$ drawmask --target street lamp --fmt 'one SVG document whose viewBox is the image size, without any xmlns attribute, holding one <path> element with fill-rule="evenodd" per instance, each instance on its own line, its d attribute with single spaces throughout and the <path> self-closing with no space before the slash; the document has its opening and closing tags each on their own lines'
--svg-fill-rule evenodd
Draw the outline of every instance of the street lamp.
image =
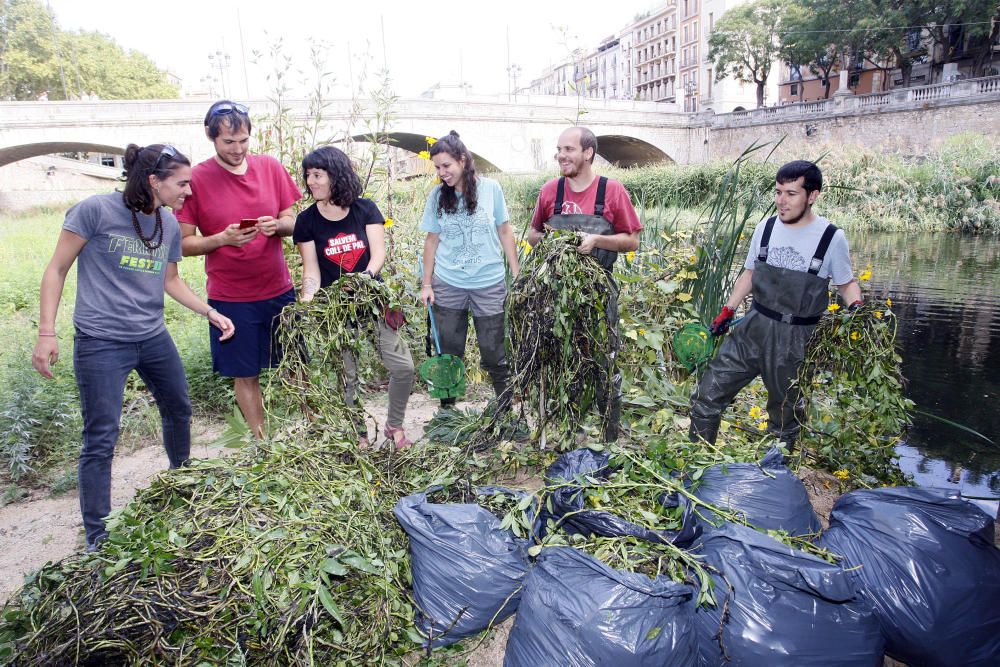
<svg viewBox="0 0 1000 667">
<path fill-rule="evenodd" d="M 507 66 L 507 71 L 510 79 L 512 80 L 513 93 L 515 100 L 517 93 L 517 78 L 520 73 L 522 69 L 519 65 L 515 64 Z M 507 96 L 510 98 L 510 95 Z"/>
<path fill-rule="evenodd" d="M 219 80 L 221 84 L 223 97 L 228 97 L 225 78 L 225 72 L 230 66 L 230 62 L 231 58 L 229 54 L 218 49 L 213 55 L 211 52 L 208 56 L 210 67 L 218 67 L 219 73 Z"/>
<path fill-rule="evenodd" d="M 683 85 L 687 98 L 685 106 L 685 111 L 694 111 L 693 97 L 695 92 L 697 89 L 697 83 L 693 78 L 689 78 Z"/>
</svg>

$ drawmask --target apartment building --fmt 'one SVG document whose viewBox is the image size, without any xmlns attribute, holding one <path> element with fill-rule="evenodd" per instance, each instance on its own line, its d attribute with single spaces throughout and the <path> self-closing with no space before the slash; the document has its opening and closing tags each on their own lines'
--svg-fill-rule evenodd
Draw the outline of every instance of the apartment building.
<svg viewBox="0 0 1000 667">
<path fill-rule="evenodd" d="M 678 41 L 677 36 L 677 0 L 667 0 L 659 8 L 640 18 L 631 26 L 632 42 L 632 63 L 634 99 L 661 102 L 676 102 L 677 60 Z"/>
<path fill-rule="evenodd" d="M 687 112 L 697 112 L 699 108 L 699 96 L 704 88 L 701 81 L 701 59 L 707 52 L 703 50 L 699 28 L 701 21 L 701 0 L 678 0 L 680 51 L 679 69 L 680 91 L 684 95 L 683 110 Z"/>
</svg>

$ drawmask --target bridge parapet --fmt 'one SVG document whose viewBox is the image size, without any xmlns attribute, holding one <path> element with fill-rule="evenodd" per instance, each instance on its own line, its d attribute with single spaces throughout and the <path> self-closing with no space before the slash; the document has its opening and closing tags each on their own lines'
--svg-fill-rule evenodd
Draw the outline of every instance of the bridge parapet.
<svg viewBox="0 0 1000 667">
<path fill-rule="evenodd" d="M 1000 75 L 910 88 L 901 88 L 879 93 L 835 96 L 829 99 L 717 115 L 708 117 L 708 125 L 714 129 L 742 127 L 799 121 L 813 118 L 913 110 L 923 108 L 928 105 L 939 106 L 986 102 L 1000 100 Z"/>
</svg>

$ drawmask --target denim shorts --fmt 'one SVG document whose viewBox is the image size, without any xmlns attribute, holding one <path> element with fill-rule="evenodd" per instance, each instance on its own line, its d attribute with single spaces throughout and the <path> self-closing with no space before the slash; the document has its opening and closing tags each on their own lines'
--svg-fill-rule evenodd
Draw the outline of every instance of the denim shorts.
<svg viewBox="0 0 1000 667">
<path fill-rule="evenodd" d="M 221 332 L 213 326 L 209 326 L 213 370 L 224 377 L 257 377 L 262 369 L 276 367 L 281 359 L 281 351 L 277 343 L 276 334 L 280 313 L 285 306 L 295 302 L 295 290 L 291 289 L 284 293 L 267 300 L 248 302 L 235 302 L 210 299 L 208 303 L 222 314 L 231 319 L 235 326 L 235 334 L 227 341 L 220 341 Z"/>
</svg>

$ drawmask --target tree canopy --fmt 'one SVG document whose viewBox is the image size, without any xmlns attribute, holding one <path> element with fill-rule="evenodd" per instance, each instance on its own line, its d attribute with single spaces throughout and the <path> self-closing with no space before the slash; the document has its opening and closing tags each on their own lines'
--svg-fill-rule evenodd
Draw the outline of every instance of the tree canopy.
<svg viewBox="0 0 1000 667">
<path fill-rule="evenodd" d="M 76 32 L 59 30 L 53 15 L 39 0 L 0 0 L 0 100 L 34 100 L 42 96 L 54 100 L 82 98 L 92 94 L 102 99 L 176 98 L 179 94 L 177 87 L 169 81 L 167 74 L 142 53 L 125 50 L 110 37 L 98 32 Z"/>
<path fill-rule="evenodd" d="M 756 84 L 757 107 L 763 106 L 765 85 L 773 63 L 779 55 L 781 44 L 780 37 L 784 15 L 788 9 L 788 3 L 783 0 L 756 0 L 728 10 L 717 22 L 709 40 L 709 59 L 714 62 L 717 82 L 729 76 L 741 82 Z"/>
<path fill-rule="evenodd" d="M 909 85 L 910 72 L 916 62 L 930 62 L 935 80 L 939 80 L 944 64 L 965 58 L 973 76 L 983 76 L 1000 30 L 1000 0 L 777 0 L 754 0 L 729 10 L 717 21 L 709 42 L 709 57 L 715 64 L 717 81 L 729 76 L 744 82 L 757 84 L 757 106 L 762 105 L 764 88 L 772 63 L 776 60 L 807 69 L 824 83 L 828 97 L 832 73 L 849 66 L 859 66 L 866 62 L 885 71 L 899 68 L 905 85 Z"/>
</svg>

